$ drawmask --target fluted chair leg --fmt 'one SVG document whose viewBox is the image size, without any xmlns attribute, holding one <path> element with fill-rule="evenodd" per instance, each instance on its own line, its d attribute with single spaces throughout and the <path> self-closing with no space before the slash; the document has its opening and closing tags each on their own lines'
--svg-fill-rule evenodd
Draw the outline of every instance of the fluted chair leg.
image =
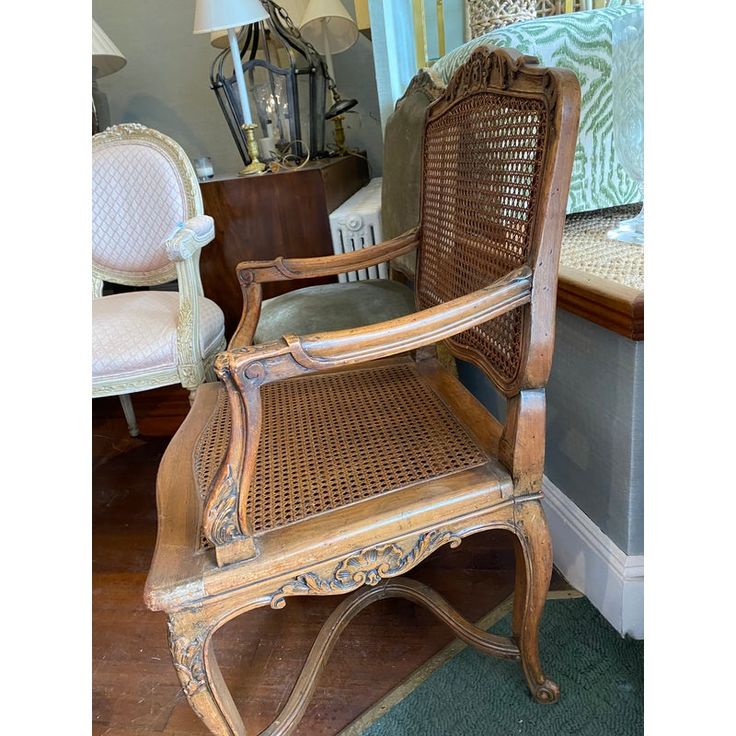
<svg viewBox="0 0 736 736">
<path fill-rule="evenodd" d="M 129 394 L 121 394 L 119 397 L 127 423 L 129 432 L 132 437 L 137 437 L 139 434 L 139 429 L 137 423 L 131 398 Z"/>
</svg>

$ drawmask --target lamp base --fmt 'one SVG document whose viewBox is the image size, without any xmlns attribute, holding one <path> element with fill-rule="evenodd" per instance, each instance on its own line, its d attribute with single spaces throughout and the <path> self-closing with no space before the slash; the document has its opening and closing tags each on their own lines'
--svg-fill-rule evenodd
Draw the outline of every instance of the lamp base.
<svg viewBox="0 0 736 736">
<path fill-rule="evenodd" d="M 243 124 L 242 127 L 245 133 L 247 150 L 252 162 L 239 171 L 239 175 L 244 175 L 244 176 L 264 173 L 268 167 L 258 159 L 258 148 L 254 132 L 256 128 L 256 124 Z"/>
</svg>

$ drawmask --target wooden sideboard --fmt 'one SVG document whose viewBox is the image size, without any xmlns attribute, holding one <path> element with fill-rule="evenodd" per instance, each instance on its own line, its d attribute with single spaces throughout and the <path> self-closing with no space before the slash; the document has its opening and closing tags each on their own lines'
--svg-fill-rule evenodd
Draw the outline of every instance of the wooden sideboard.
<svg viewBox="0 0 736 736">
<path fill-rule="evenodd" d="M 204 293 L 221 307 L 224 313 L 226 337 L 232 336 L 240 318 L 242 307 L 242 294 L 235 275 L 236 264 L 244 260 L 267 260 L 279 257 L 307 257 L 328 255 L 333 253 L 328 214 L 369 182 L 367 161 L 359 156 L 344 156 L 313 161 L 301 169 L 248 177 L 233 175 L 219 176 L 201 185 L 205 213 L 215 218 L 216 240 L 202 250 L 200 265 Z M 333 282 L 337 278 L 331 277 L 320 280 L 274 282 L 262 285 L 264 299 L 311 284 Z"/>
<path fill-rule="evenodd" d="M 565 310 L 632 340 L 639 341 L 644 340 L 644 292 L 562 265 L 559 270 L 557 305 Z"/>
<path fill-rule="evenodd" d="M 634 341 L 643 341 L 644 335 L 643 247 L 610 240 L 606 233 L 623 219 L 631 217 L 639 211 L 641 205 L 625 205 L 607 209 L 568 215 L 563 236 L 559 273 L 557 304 L 560 308 Z"/>
</svg>

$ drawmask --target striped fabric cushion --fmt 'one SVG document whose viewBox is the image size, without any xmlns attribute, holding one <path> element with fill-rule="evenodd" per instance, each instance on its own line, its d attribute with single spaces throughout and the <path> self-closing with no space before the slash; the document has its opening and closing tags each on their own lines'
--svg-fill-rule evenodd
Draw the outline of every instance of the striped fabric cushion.
<svg viewBox="0 0 736 736">
<path fill-rule="evenodd" d="M 575 72 L 581 84 L 581 118 L 567 212 L 572 213 L 599 209 L 641 201 L 638 185 L 621 166 L 614 147 L 612 129 L 612 86 L 611 82 L 612 20 L 635 10 L 637 6 L 624 6 L 545 17 L 515 24 L 493 31 L 468 42 L 446 55 L 432 68 L 446 83 L 477 47 L 487 45 L 515 48 L 522 53 L 538 57 L 541 65 L 569 68 Z"/>
</svg>

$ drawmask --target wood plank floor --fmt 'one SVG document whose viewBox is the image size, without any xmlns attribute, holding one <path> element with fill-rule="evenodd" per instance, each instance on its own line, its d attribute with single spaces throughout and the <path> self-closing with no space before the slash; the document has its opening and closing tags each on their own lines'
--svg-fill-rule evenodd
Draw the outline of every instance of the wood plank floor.
<svg viewBox="0 0 736 736">
<path fill-rule="evenodd" d="M 190 736 L 207 734 L 184 697 L 168 653 L 164 614 L 146 610 L 141 597 L 156 535 L 155 475 L 164 450 L 189 409 L 187 391 L 172 387 L 133 395 L 142 436 L 129 437 L 118 398 L 96 399 L 93 408 L 93 736 L 125 736 L 151 734 Z M 336 647 L 298 732 L 303 736 L 326 736 L 339 731 L 453 639 L 451 633 L 425 610 L 406 601 L 391 599 L 370 606 L 352 622 Z M 270 723 L 285 702 L 320 626 L 339 601 L 331 598 L 292 598 L 283 610 L 260 609 L 227 623 L 215 636 L 215 646 L 222 672 L 242 712 L 249 734 L 257 734 Z M 495 531 L 470 537 L 456 550 L 444 547 L 412 571 L 411 576 L 433 586 L 472 621 L 479 618 L 511 594 L 513 579 L 513 554 L 508 533 Z M 555 575 L 553 587 L 568 587 L 564 581 Z"/>
</svg>

